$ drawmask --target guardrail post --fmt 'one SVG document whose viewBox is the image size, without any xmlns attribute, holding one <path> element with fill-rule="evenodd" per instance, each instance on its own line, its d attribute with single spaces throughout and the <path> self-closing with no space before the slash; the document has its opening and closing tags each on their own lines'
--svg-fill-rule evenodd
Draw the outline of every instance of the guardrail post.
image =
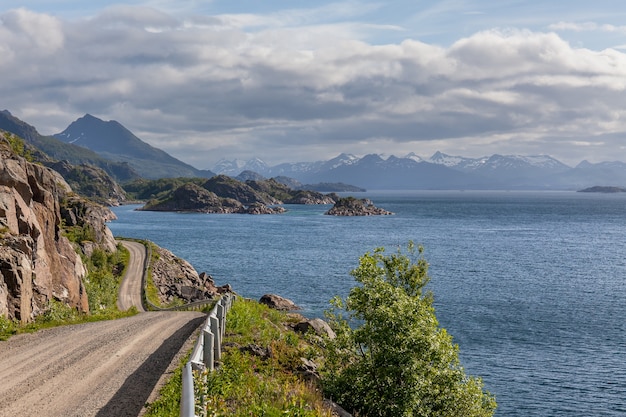
<svg viewBox="0 0 626 417">
<path fill-rule="evenodd" d="M 210 316 L 210 326 L 211 332 L 214 336 L 214 360 L 218 362 L 221 358 L 221 340 L 222 340 L 220 327 L 218 318 L 214 316 Z"/>
<path fill-rule="evenodd" d="M 182 376 L 182 393 L 181 400 L 180 417 L 195 417 L 194 385 L 191 364 L 192 363 L 188 362 L 183 369 Z"/>
<path fill-rule="evenodd" d="M 203 356 L 203 361 L 208 371 L 211 372 L 214 370 L 214 350 L 215 340 L 214 335 L 209 329 L 204 329 L 203 332 L 204 337 Z"/>
<path fill-rule="evenodd" d="M 225 333 L 225 315 L 226 317 L 225 309 L 224 304 L 223 306 L 221 299 L 220 301 L 217 305 L 216 314 L 219 321 L 220 330 L 220 334 L 222 338 L 223 337 Z"/>
</svg>

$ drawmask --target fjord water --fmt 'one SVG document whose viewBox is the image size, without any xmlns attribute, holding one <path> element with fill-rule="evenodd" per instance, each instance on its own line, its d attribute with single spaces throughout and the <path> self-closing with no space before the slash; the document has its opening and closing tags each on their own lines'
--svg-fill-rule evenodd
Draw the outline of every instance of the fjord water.
<svg viewBox="0 0 626 417">
<path fill-rule="evenodd" d="M 219 284 L 230 283 L 241 295 L 257 299 L 265 293 L 276 293 L 296 301 L 308 316 L 322 316 L 332 295 L 345 296 L 355 283 L 348 272 L 358 264 L 359 255 L 383 245 L 390 252 L 412 240 L 423 245 L 428 260 L 437 316 L 459 345 L 461 360 L 468 374 L 481 376 L 487 389 L 497 396 L 499 416 L 626 416 L 626 193 L 609 195 L 568 192 L 421 192 L 372 192 L 364 194 L 378 206 L 397 213 L 393 216 L 373 217 L 334 217 L 322 215 L 328 206 L 286 206 L 288 213 L 269 216 L 184 214 L 133 211 L 138 206 L 124 206 L 113 209 L 120 218 L 109 225 L 116 236 L 147 238 L 188 260 L 199 271 L 207 271 Z"/>
</svg>

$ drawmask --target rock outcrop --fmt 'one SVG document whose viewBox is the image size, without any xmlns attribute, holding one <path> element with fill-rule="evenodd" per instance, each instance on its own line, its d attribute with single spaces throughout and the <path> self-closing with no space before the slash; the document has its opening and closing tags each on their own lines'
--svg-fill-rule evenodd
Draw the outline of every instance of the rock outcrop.
<svg viewBox="0 0 626 417">
<path fill-rule="evenodd" d="M 321 193 L 316 191 L 304 190 L 299 190 L 294 192 L 292 197 L 284 201 L 287 204 L 294 204 L 313 205 L 334 204 L 336 200 L 333 195 L 325 195 Z"/>
<path fill-rule="evenodd" d="M 150 201 L 143 206 L 140 210 L 149 211 L 164 211 L 187 212 L 210 213 L 226 214 L 230 213 L 251 214 L 278 214 L 287 211 L 283 208 L 278 206 L 267 206 L 263 201 L 254 201 L 245 206 L 242 202 L 230 197 L 220 197 L 213 192 L 193 183 L 187 183 L 174 190 L 170 197 L 164 200 L 158 200 Z M 235 189 L 232 193 L 226 193 L 229 195 L 235 195 L 238 193 Z M 245 200 L 249 201 L 250 195 Z"/>
<path fill-rule="evenodd" d="M 152 269 L 152 279 L 158 291 L 159 302 L 163 305 L 167 305 L 177 300 L 181 300 L 187 303 L 190 302 L 213 298 L 225 292 L 230 292 L 231 290 L 229 285 L 217 287 L 212 277 L 204 272 L 199 274 L 189 262 L 176 256 L 169 250 L 153 245 L 153 251 L 157 252 L 153 254 Z"/>
<path fill-rule="evenodd" d="M 301 333 L 305 333 L 312 332 L 319 336 L 326 337 L 332 339 L 336 339 L 336 334 L 327 322 L 319 318 L 315 318 L 308 320 L 304 320 L 298 323 L 294 326 L 294 330 Z"/>
<path fill-rule="evenodd" d="M 143 206 L 140 210 L 151 211 L 164 211 L 187 212 L 212 213 L 235 213 L 244 207 L 242 203 L 231 198 L 225 198 L 219 197 L 214 193 L 202 187 L 192 183 L 188 183 L 181 186 L 174 190 L 170 198 L 163 201 L 150 201 Z"/>
<path fill-rule="evenodd" d="M 213 192 L 217 195 L 224 197 L 231 198 L 240 202 L 245 205 L 250 205 L 256 203 L 261 203 L 265 205 L 281 204 L 281 201 L 263 192 L 260 192 L 252 188 L 249 184 L 243 183 L 225 175 L 218 175 L 207 180 L 203 186 L 207 190 Z"/>
<path fill-rule="evenodd" d="M 261 203 L 254 203 L 248 206 L 240 208 L 236 213 L 247 214 L 254 214 L 258 215 L 263 214 L 280 214 L 286 212 L 286 209 L 280 206 L 267 206 Z"/>
<path fill-rule="evenodd" d="M 375 206 L 370 200 L 364 199 L 357 199 L 353 197 L 345 197 L 338 200 L 332 208 L 325 213 L 326 215 L 343 216 L 360 216 L 383 215 L 392 215 L 393 213 Z"/>
<path fill-rule="evenodd" d="M 260 298 L 259 302 L 266 305 L 271 308 L 281 311 L 287 311 L 300 310 L 302 309 L 292 301 L 286 298 L 273 294 L 265 294 Z"/>
<path fill-rule="evenodd" d="M 35 316 L 44 312 L 53 298 L 81 311 L 88 311 L 87 296 L 82 281 L 86 272 L 83 264 L 70 241 L 63 234 L 60 200 L 72 190 L 58 173 L 46 167 L 31 163 L 14 153 L 6 142 L 0 140 L 0 273 L 0 316 L 25 322 L 31 321 Z"/>
<path fill-rule="evenodd" d="M 116 215 L 107 207 L 74 195 L 69 195 L 63 198 L 63 203 L 60 208 L 60 212 L 66 228 L 76 227 L 88 230 L 88 237 L 77 243 L 85 256 L 91 256 L 94 248 L 97 247 L 108 252 L 114 252 L 116 249 L 116 242 L 111 230 L 107 227 L 106 222 L 117 219 Z"/>
</svg>

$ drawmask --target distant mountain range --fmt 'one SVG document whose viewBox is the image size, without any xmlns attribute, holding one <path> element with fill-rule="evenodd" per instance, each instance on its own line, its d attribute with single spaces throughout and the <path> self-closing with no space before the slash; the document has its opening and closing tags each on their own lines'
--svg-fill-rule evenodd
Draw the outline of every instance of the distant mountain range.
<svg viewBox="0 0 626 417">
<path fill-rule="evenodd" d="M 626 162 L 610 162 L 592 163 L 584 161 L 573 168 L 547 155 L 526 156 L 516 155 L 494 155 L 477 158 L 449 155 L 438 152 L 426 159 L 412 153 L 401 157 L 371 154 L 360 157 L 344 153 L 326 161 L 284 163 L 272 166 L 257 158 L 246 161 L 222 159 L 212 170 L 199 170 L 144 142 L 117 121 L 105 121 L 88 114 L 71 123 L 64 131 L 53 136 L 41 136 L 33 126 L 18 119 L 6 110 L 0 112 L 0 129 L 16 134 L 57 160 L 66 160 L 73 164 L 90 164 L 101 168 L 121 182 L 138 177 L 153 179 L 171 177 L 200 177 L 209 178 L 219 173 L 244 179 L 260 177 L 269 178 L 280 178 L 282 183 L 304 184 L 349 185 L 367 189 L 432 189 L 531 190 L 578 190 L 596 185 L 626 187 Z"/>
<path fill-rule="evenodd" d="M 253 171 L 265 177 L 289 177 L 303 183 L 341 182 L 369 189 L 472 189 L 495 190 L 576 190 L 600 184 L 618 186 L 626 185 L 626 162 L 604 162 L 595 164 L 584 161 L 573 168 L 547 155 L 526 156 L 516 155 L 494 155 L 477 158 L 454 156 L 437 152 L 429 158 L 425 159 L 413 153 L 401 157 L 372 154 L 360 157 L 345 153 L 327 161 L 288 163 L 270 166 L 257 158 L 246 161 L 221 159 L 213 169 L 216 173 L 235 176 L 244 171 Z"/>
</svg>

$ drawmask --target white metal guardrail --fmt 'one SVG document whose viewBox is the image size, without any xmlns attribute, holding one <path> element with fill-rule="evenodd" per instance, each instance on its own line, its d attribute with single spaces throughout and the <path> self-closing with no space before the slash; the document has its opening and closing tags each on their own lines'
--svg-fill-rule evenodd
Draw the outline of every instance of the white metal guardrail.
<svg viewBox="0 0 626 417">
<path fill-rule="evenodd" d="M 182 389 L 180 413 L 180 417 L 195 417 L 195 404 L 194 391 L 193 370 L 203 371 L 202 370 L 214 371 L 215 362 L 221 360 L 221 344 L 225 331 L 225 326 L 226 314 L 232 305 L 235 295 L 233 294 L 225 294 L 216 304 L 207 317 L 201 329 L 192 354 L 190 359 L 183 368 L 182 379 Z"/>
</svg>

